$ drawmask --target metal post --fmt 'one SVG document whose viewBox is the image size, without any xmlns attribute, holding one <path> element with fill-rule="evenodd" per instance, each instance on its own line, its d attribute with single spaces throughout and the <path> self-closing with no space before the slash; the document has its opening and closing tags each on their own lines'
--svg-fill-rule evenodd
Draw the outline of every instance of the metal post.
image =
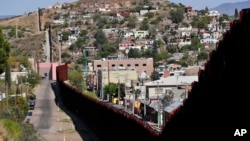
<svg viewBox="0 0 250 141">
<path fill-rule="evenodd" d="M 146 93 L 144 93 L 144 117 L 145 117 L 147 113 L 146 110 Z M 141 83 L 141 93 L 142 91 L 143 81 L 141 77 L 142 82 Z"/>
<path fill-rule="evenodd" d="M 132 109 L 132 114 L 134 114 L 134 110 L 135 102 L 135 93 L 133 96 Z"/>
<path fill-rule="evenodd" d="M 120 105 L 120 102 L 119 104 L 120 100 L 120 79 L 118 79 L 118 105 Z"/>
<path fill-rule="evenodd" d="M 59 54 L 59 65 L 61 65 L 62 61 L 61 60 L 61 56 L 62 52 L 61 54 L 62 50 L 62 41 L 60 39 L 60 43 Z"/>
<path fill-rule="evenodd" d="M 127 78 L 127 74 L 126 74 L 124 79 L 125 79 L 124 87 L 125 99 L 124 104 L 125 102 L 125 108 L 124 106 L 126 112 L 127 110 L 127 97 L 126 86 Z"/>
<path fill-rule="evenodd" d="M 159 81 L 157 81 L 157 100 L 159 100 Z"/>
<path fill-rule="evenodd" d="M 104 83 L 102 83 L 101 94 L 101 99 L 104 100 L 103 87 Z"/>
</svg>

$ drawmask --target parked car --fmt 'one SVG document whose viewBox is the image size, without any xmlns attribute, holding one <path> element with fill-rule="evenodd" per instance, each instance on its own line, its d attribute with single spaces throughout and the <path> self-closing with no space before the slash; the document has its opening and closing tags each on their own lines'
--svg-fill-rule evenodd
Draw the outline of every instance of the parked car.
<svg viewBox="0 0 250 141">
<path fill-rule="evenodd" d="M 34 101 L 36 100 L 33 100 L 29 99 L 29 102 L 28 102 L 30 110 L 34 110 L 36 102 Z"/>
</svg>

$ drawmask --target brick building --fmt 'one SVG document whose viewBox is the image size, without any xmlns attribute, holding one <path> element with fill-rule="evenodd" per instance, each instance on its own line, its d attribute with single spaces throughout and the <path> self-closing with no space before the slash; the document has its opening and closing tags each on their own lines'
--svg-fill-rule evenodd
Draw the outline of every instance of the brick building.
<svg viewBox="0 0 250 141">
<path fill-rule="evenodd" d="M 153 58 L 117 58 L 115 59 L 107 59 L 97 60 L 93 60 L 93 70 L 94 72 L 98 72 L 98 70 L 116 70 L 119 68 L 123 68 L 129 70 L 136 70 L 139 72 L 137 73 L 146 72 L 147 75 L 151 75 L 153 71 Z"/>
</svg>

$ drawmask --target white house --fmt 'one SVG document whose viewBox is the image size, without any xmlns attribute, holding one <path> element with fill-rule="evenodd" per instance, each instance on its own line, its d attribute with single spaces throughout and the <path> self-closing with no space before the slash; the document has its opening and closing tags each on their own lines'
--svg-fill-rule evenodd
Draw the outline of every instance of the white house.
<svg viewBox="0 0 250 141">
<path fill-rule="evenodd" d="M 170 76 L 166 78 L 163 78 L 158 80 L 145 83 L 146 90 L 148 94 L 149 97 L 152 97 L 165 93 L 167 90 L 176 88 L 177 87 L 186 86 L 190 86 L 194 81 L 198 81 L 198 75 L 190 76 L 185 76 L 177 75 L 175 76 Z"/>
<path fill-rule="evenodd" d="M 11 72 L 11 81 L 16 81 L 18 76 L 27 76 L 28 74 L 28 72 Z M 5 72 L 4 72 L 0 75 L 0 79 L 5 79 Z"/>
</svg>

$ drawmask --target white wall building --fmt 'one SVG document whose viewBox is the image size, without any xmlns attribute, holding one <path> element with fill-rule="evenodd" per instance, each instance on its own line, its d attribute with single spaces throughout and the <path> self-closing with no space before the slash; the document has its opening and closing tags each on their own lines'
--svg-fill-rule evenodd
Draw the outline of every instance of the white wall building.
<svg viewBox="0 0 250 141">
<path fill-rule="evenodd" d="M 190 86 L 194 81 L 198 81 L 198 77 L 197 75 L 193 76 L 180 76 L 176 75 L 178 76 L 170 76 L 166 78 L 162 78 L 162 79 L 150 82 L 145 83 L 146 91 L 148 95 L 148 97 L 154 97 L 158 95 L 160 95 L 164 93 L 168 90 L 181 86 Z"/>
</svg>

